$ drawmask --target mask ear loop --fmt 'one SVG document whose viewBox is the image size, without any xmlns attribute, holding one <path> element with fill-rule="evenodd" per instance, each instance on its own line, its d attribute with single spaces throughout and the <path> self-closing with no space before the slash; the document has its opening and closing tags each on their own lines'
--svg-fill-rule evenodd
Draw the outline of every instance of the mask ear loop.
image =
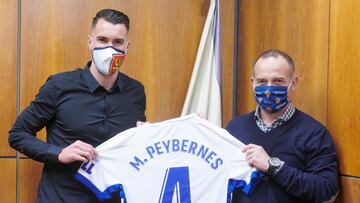
<svg viewBox="0 0 360 203">
<path fill-rule="evenodd" d="M 127 55 L 129 44 L 129 40 L 126 45 L 126 47 L 124 51 L 124 55 Z"/>
<path fill-rule="evenodd" d="M 288 88 L 288 92 L 289 92 L 290 88 L 294 81 L 295 76 L 294 74 L 289 84 L 287 90 Z"/>
<path fill-rule="evenodd" d="M 254 80 L 253 84 L 252 88 L 253 86 L 253 92 L 255 93 L 256 84 Z"/>
<path fill-rule="evenodd" d="M 288 93 L 293 82 L 293 80 L 291 80 L 291 81 L 288 86 L 287 88 L 288 90 Z"/>
<path fill-rule="evenodd" d="M 294 79 L 294 76 L 293 76 L 287 88 L 287 92 L 289 93 L 290 92 L 290 88 L 293 83 Z M 290 103 L 291 99 L 287 93 L 287 98 Z"/>
</svg>

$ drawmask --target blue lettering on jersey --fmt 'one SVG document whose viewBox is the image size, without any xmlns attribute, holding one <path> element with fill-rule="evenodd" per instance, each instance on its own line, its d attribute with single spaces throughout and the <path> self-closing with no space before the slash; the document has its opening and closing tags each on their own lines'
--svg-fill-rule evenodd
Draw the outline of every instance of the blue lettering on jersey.
<svg viewBox="0 0 360 203">
<path fill-rule="evenodd" d="M 155 144 L 155 148 L 158 155 L 163 153 L 162 149 L 160 145 L 162 143 L 158 142 L 156 143 Z"/>
<path fill-rule="evenodd" d="M 217 169 L 219 165 L 222 165 L 223 164 L 223 160 L 220 158 L 219 158 L 215 160 L 215 162 L 210 165 L 213 169 Z"/>
<path fill-rule="evenodd" d="M 188 153 L 190 153 L 194 155 L 195 155 L 195 151 L 197 147 L 197 143 L 192 141 L 191 141 Z"/>
<path fill-rule="evenodd" d="M 179 145 L 180 141 L 178 139 L 174 139 L 172 140 L 173 148 L 173 152 L 178 151 L 179 151 Z"/>
<path fill-rule="evenodd" d="M 147 148 L 146 146 L 146 150 L 149 155 L 149 156 L 152 160 L 153 156 L 154 152 L 155 154 L 155 150 L 152 146 L 148 146 Z"/>
<path fill-rule="evenodd" d="M 200 149 L 197 154 L 198 157 L 201 153 L 201 158 L 204 159 L 208 151 L 208 148 L 203 145 L 200 147 Z"/>
<path fill-rule="evenodd" d="M 93 171 L 91 171 L 95 164 L 93 163 L 90 164 L 90 166 L 86 166 L 90 163 L 88 161 L 87 163 L 83 163 L 80 168 L 90 175 L 92 172 Z"/>
<path fill-rule="evenodd" d="M 134 156 L 135 163 L 130 161 L 129 164 L 137 170 L 139 171 L 140 170 L 139 166 L 141 165 L 139 164 L 144 165 L 144 162 L 136 156 Z M 146 158 L 144 161 L 146 162 Z"/>
<path fill-rule="evenodd" d="M 170 139 L 156 142 L 146 147 L 145 150 L 148 157 L 141 157 L 145 159 L 138 158 L 140 156 L 134 156 L 134 160 L 129 162 L 132 167 L 139 171 L 141 166 L 145 164 L 149 160 L 153 159 L 156 156 L 160 156 L 163 154 L 173 153 L 178 152 L 187 153 L 198 157 L 205 161 L 212 169 L 216 170 L 219 166 L 223 164 L 223 158 L 218 157 L 217 153 L 205 145 L 199 144 L 197 142 L 185 139 Z"/>
<path fill-rule="evenodd" d="M 189 140 L 184 139 L 183 138 L 182 143 L 181 151 L 186 152 L 187 152 L 187 146 L 188 148 L 187 142 L 188 144 Z"/>
<path fill-rule="evenodd" d="M 206 157 L 205 161 L 208 163 L 210 163 L 210 160 L 212 160 L 214 156 L 218 155 L 216 153 L 212 151 L 213 152 L 209 152 L 211 153 Z"/>
<path fill-rule="evenodd" d="M 162 143 L 164 146 L 166 150 L 166 153 L 169 153 L 170 147 L 170 140 L 165 141 L 167 142 L 162 141 Z"/>
</svg>

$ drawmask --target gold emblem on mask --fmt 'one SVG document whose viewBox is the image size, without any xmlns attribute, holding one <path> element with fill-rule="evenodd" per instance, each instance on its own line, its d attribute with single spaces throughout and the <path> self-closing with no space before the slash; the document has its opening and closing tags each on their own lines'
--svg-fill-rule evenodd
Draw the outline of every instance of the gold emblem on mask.
<svg viewBox="0 0 360 203">
<path fill-rule="evenodd" d="M 281 99 L 277 97 L 275 101 L 278 105 L 279 104 L 281 100 Z"/>
<path fill-rule="evenodd" d="M 270 95 L 271 94 L 269 90 L 267 90 L 266 89 L 265 94 L 268 99 Z"/>
</svg>

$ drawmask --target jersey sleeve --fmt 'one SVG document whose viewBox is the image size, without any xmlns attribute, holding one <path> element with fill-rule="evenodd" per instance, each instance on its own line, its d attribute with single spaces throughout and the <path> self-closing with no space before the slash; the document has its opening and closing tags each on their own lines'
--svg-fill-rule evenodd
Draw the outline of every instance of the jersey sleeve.
<svg viewBox="0 0 360 203">
<path fill-rule="evenodd" d="M 228 133 L 226 132 L 226 138 L 230 144 L 226 149 L 227 159 L 230 165 L 229 168 L 229 178 L 228 193 L 232 192 L 237 188 L 241 188 L 242 192 L 247 196 L 251 195 L 254 189 L 258 183 L 262 181 L 263 173 L 256 170 L 256 169 L 249 166 L 246 160 L 245 155 L 242 151 L 242 149 L 245 145 L 241 142 L 234 138 Z"/>
<path fill-rule="evenodd" d="M 132 128 L 117 135 L 95 148 L 98 154 L 98 155 L 96 160 L 91 161 L 87 163 L 83 163 L 75 175 L 76 179 L 83 183 L 87 187 L 94 192 L 99 200 L 105 200 L 111 198 L 111 193 L 115 192 L 119 192 L 121 198 L 124 200 L 125 196 L 123 184 L 123 180 L 124 174 L 129 174 L 126 165 L 128 165 L 127 157 L 122 155 L 128 151 L 130 146 L 127 143 L 131 136 L 135 128 Z"/>
</svg>

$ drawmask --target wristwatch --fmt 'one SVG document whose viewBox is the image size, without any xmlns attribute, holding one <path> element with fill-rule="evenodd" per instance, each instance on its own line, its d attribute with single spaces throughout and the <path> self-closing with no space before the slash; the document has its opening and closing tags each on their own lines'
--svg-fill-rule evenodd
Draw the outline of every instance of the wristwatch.
<svg viewBox="0 0 360 203">
<path fill-rule="evenodd" d="M 276 174 L 280 169 L 284 163 L 284 162 L 279 159 L 280 158 L 275 157 L 271 157 L 268 161 L 269 165 L 269 167 L 267 171 L 268 174 L 272 176 Z"/>
</svg>

